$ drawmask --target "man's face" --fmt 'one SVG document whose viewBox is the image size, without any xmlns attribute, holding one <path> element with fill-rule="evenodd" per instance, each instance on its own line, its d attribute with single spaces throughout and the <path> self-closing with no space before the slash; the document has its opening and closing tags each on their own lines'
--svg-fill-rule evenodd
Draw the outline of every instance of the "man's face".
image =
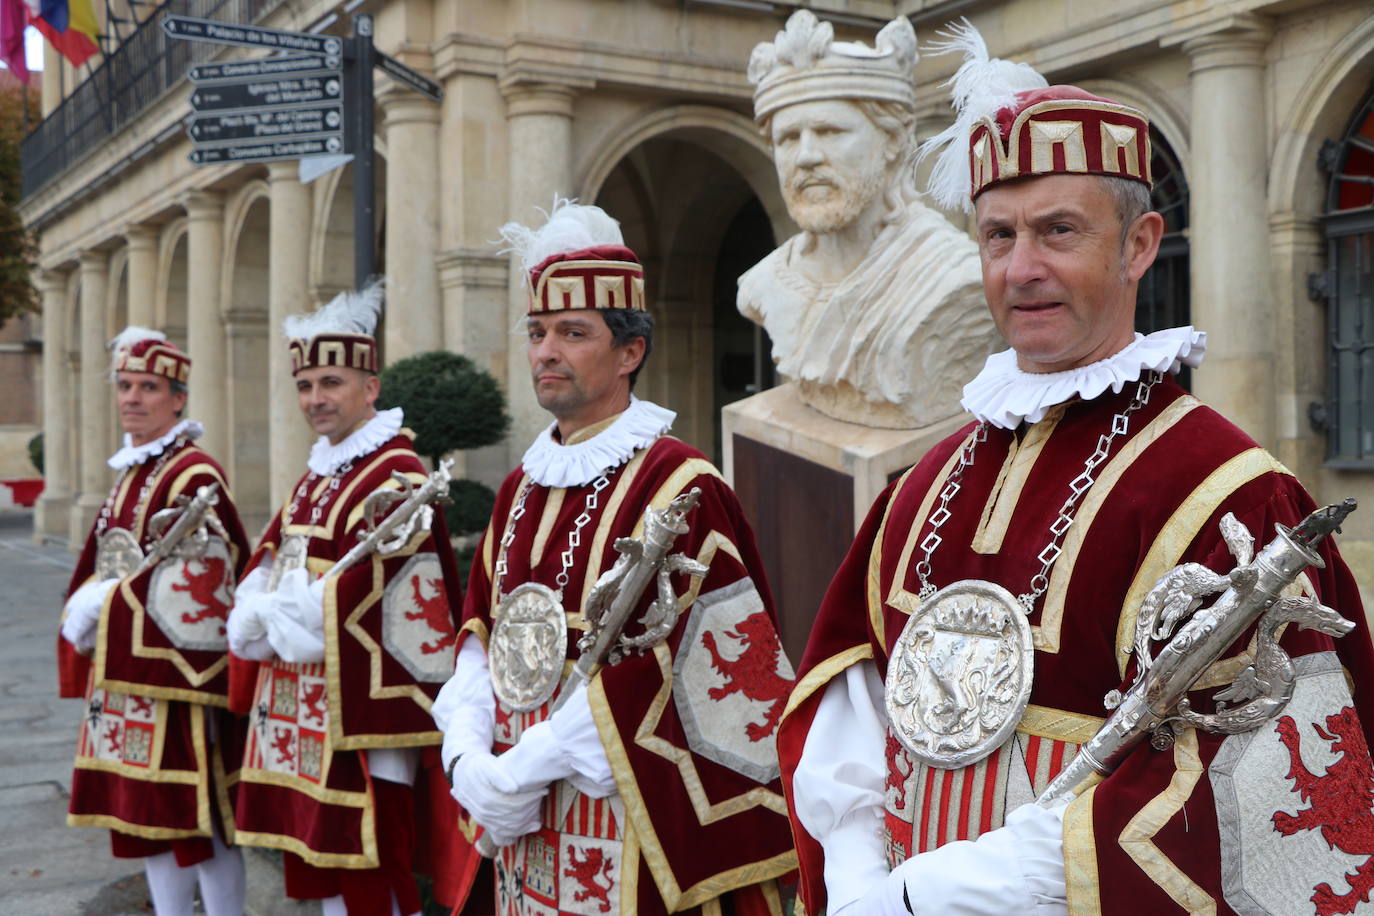
<svg viewBox="0 0 1374 916">
<path fill-rule="evenodd" d="M 124 432 L 129 434 L 134 445 L 141 445 L 161 437 L 175 425 L 178 413 L 184 409 L 187 398 L 186 393 L 173 393 L 168 378 L 150 373 L 121 371 L 116 374 L 116 396 L 118 412 Z"/>
<path fill-rule="evenodd" d="M 1061 371 L 1086 365 L 1113 355 L 1133 340 L 1136 285 L 1156 254 L 1163 225 L 1157 212 L 1140 216 L 1127 231 L 1124 243 L 1115 202 L 1101 181 L 1088 176 L 1048 175 L 996 185 L 978 196 L 975 207 L 985 294 L 996 326 L 1017 354 L 1019 368 L 1034 372 Z"/>
<path fill-rule="evenodd" d="M 603 317 L 597 311 L 588 309 L 535 314 L 527 318 L 528 352 L 535 394 L 540 406 L 555 416 L 565 434 L 624 410 L 630 397 L 629 374 L 639 365 L 644 353 L 644 338 L 635 338 L 620 347 L 614 346 L 613 336 Z"/>
<path fill-rule="evenodd" d="M 811 233 L 830 233 L 849 225 L 872 203 L 885 186 L 887 165 L 895 157 L 894 140 L 876 125 L 854 104 L 840 99 L 798 103 L 776 112 L 770 125 L 774 156 L 786 207 L 799 226 Z"/>
<path fill-rule="evenodd" d="M 380 384 L 378 377 L 370 373 L 348 367 L 326 366 L 299 370 L 295 375 L 299 404 L 312 428 L 317 434 L 325 436 L 334 444 L 339 443 L 357 427 L 373 415 L 373 405 L 378 395 Z"/>
</svg>

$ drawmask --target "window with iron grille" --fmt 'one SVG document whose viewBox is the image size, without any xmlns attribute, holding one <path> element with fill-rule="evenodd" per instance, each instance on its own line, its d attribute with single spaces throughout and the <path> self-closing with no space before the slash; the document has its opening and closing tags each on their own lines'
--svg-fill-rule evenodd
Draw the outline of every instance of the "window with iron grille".
<svg viewBox="0 0 1374 916">
<path fill-rule="evenodd" d="M 1187 183 L 1180 163 L 1174 151 L 1157 131 L 1151 129 L 1151 173 L 1153 181 L 1151 196 L 1153 207 L 1164 217 L 1164 233 L 1155 262 L 1141 279 L 1138 289 L 1135 325 L 1137 331 L 1145 333 L 1190 324 L 1189 244 L 1187 235 L 1189 201 Z M 1190 387 L 1190 369 L 1184 367 L 1177 378 L 1185 388 Z"/>
<path fill-rule="evenodd" d="M 1322 149 L 1319 164 L 1331 173 L 1324 223 L 1328 270 L 1310 279 L 1313 295 L 1327 299 L 1329 399 L 1324 418 L 1328 435 L 1327 466 L 1374 469 L 1374 94 L 1367 98 L 1339 143 L 1328 142 Z"/>
</svg>

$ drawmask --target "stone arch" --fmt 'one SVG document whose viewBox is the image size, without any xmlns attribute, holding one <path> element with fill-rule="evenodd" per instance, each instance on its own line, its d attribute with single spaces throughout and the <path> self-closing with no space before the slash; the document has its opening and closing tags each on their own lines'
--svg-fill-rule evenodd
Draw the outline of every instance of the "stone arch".
<svg viewBox="0 0 1374 916">
<path fill-rule="evenodd" d="M 1312 165 L 1325 139 L 1339 137 L 1374 82 L 1374 16 L 1370 16 L 1342 38 L 1327 52 L 1289 106 L 1290 115 L 1280 130 L 1270 170 L 1269 209 L 1272 214 L 1289 213 L 1315 217 L 1324 210 L 1327 177 Z"/>
<path fill-rule="evenodd" d="M 128 250 L 126 245 L 115 251 L 110 258 L 103 313 L 106 319 L 102 342 L 108 341 L 129 325 L 129 305 L 127 272 L 128 266 Z M 113 419 L 105 424 L 106 432 L 105 452 L 112 455 L 122 444 L 122 430 L 118 421 Z M 108 352 L 102 348 L 101 352 L 87 356 L 107 362 Z"/>
<path fill-rule="evenodd" d="M 349 163 L 315 180 L 312 201 L 312 229 L 308 252 L 308 281 L 316 307 L 325 303 L 339 292 L 354 287 L 354 244 L 353 240 L 354 166 Z M 378 136 L 374 151 L 374 255 L 378 273 L 385 273 L 385 195 L 387 171 L 383 144 Z"/>
<path fill-rule="evenodd" d="M 595 202 L 620 220 L 627 243 L 638 253 L 646 268 L 646 295 L 656 318 L 655 347 L 636 391 L 677 411 L 676 434 L 719 459 L 721 450 L 719 408 L 748 392 L 723 383 L 742 374 L 725 370 L 747 362 L 743 376 L 752 380 L 757 359 L 772 369 L 766 347 L 759 346 L 753 326 L 734 309 L 734 280 L 796 229 L 786 211 L 766 144 L 751 121 L 737 112 L 687 104 L 640 115 L 607 134 L 615 139 L 591 157 L 578 188 L 578 199 Z M 730 233 L 741 219 L 752 228 L 748 233 Z"/>
<path fill-rule="evenodd" d="M 266 180 L 257 179 L 236 190 L 226 204 L 226 224 L 221 296 L 226 343 L 226 376 L 230 450 L 225 458 L 238 509 L 248 530 L 259 530 L 270 514 L 269 469 L 270 441 L 267 405 L 269 396 L 269 347 L 274 343 L 269 321 L 270 193 Z"/>
<path fill-rule="evenodd" d="M 608 142 L 591 156 L 578 187 L 578 199 L 596 200 L 613 168 L 648 140 L 669 134 L 700 146 L 718 156 L 737 170 L 763 205 L 777 238 L 785 238 L 796 231 L 783 202 L 771 156 L 771 148 L 751 119 L 740 113 L 721 108 L 701 105 L 679 105 L 638 114 L 606 133 Z"/>
<path fill-rule="evenodd" d="M 187 346 L 188 302 L 188 219 L 182 216 L 166 224 L 160 235 L 159 242 L 157 283 L 155 293 L 155 312 L 157 326 L 175 343 L 184 350 Z"/>
</svg>

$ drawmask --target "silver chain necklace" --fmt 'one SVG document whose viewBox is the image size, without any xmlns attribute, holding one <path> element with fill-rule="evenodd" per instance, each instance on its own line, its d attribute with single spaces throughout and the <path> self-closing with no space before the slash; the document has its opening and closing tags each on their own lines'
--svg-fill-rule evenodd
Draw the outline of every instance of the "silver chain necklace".
<svg viewBox="0 0 1374 916">
<path fill-rule="evenodd" d="M 505 589 L 509 553 L 514 541 L 517 523 L 526 514 L 525 505 L 534 483 L 527 478 L 510 513 L 495 566 L 497 606 L 492 616 L 492 628 L 488 646 L 493 692 L 506 706 L 521 712 L 536 709 L 550 698 L 561 680 L 567 648 L 567 621 L 562 603 L 575 551 L 581 545 L 581 533 L 599 506 L 599 497 L 616 468 L 607 468 L 590 485 L 583 508 L 568 534 L 566 547 L 561 554 L 561 568 L 555 578 L 555 589 L 534 581 L 527 581 L 507 593 Z"/>
<path fill-rule="evenodd" d="M 1027 614 L 1031 613 L 1034 603 L 1048 589 L 1048 574 L 1062 552 L 1061 541 L 1073 523 L 1076 508 L 1081 498 L 1093 485 L 1095 471 L 1107 458 L 1113 441 L 1128 430 L 1130 416 L 1148 403 L 1152 389 L 1164 376 L 1159 372 L 1152 372 L 1139 381 L 1135 395 L 1129 405 L 1113 417 L 1110 430 L 1100 435 L 1095 451 L 1087 459 L 1083 470 L 1070 484 L 1070 493 L 1050 528 L 1051 540 L 1037 556 L 1042 565 L 1038 573 L 1030 580 L 1030 590 L 1019 595 L 1017 599 Z M 938 507 L 929 518 L 931 529 L 920 545 L 924 557 L 915 565 L 920 585 L 919 596 L 923 601 L 937 590 L 930 582 L 931 557 L 942 541 L 938 531 L 952 515 L 947 506 L 961 487 L 961 481 L 966 470 L 973 465 L 976 447 L 986 441 L 989 423 L 982 421 L 962 448 L 958 464 L 952 472 L 940 494 Z"/>
<path fill-rule="evenodd" d="M 942 540 L 938 532 L 951 516 L 949 506 L 967 469 L 974 464 L 976 447 L 987 439 L 987 422 L 981 423 L 962 448 L 959 459 L 939 495 L 939 504 L 928 520 L 932 529 L 920 543 L 923 556 L 915 568 L 920 582 L 919 601 L 890 650 L 883 703 L 894 735 L 915 758 L 935 768 L 953 769 L 977 763 L 1009 740 L 1028 703 L 1033 679 L 1034 639 L 1028 619 L 1036 601 L 1048 588 L 1050 570 L 1062 552 L 1061 544 L 1083 495 L 1093 486 L 1095 473 L 1108 456 L 1114 440 L 1128 431 L 1131 415 L 1147 404 L 1152 389 L 1164 376 L 1153 371 L 1140 380 L 1131 403 L 1113 417 L 1109 431 L 1101 434 L 1081 473 L 1069 485 L 1070 491 L 1050 529 L 1050 542 L 1039 552 L 1040 570 L 1031 578 L 1029 590 L 1017 597 L 995 582 L 971 579 L 957 581 L 937 590 L 930 581 L 932 557 Z"/>
<path fill-rule="evenodd" d="M 574 551 L 581 545 L 581 530 L 591 521 L 591 513 L 599 507 L 599 495 L 609 484 L 609 476 L 616 468 L 607 468 L 590 484 L 591 489 L 586 496 L 583 511 L 574 521 L 574 527 L 569 531 L 566 547 L 561 554 L 561 569 L 554 579 L 560 597 L 569 580 L 569 573 L 574 561 Z M 497 596 L 504 596 L 504 582 L 508 569 L 508 552 L 514 541 L 516 524 L 525 514 L 525 503 L 534 485 L 533 481 L 527 478 L 508 518 L 508 524 L 500 542 L 500 551 L 495 565 Z"/>
<path fill-rule="evenodd" d="M 136 498 L 135 506 L 143 505 L 150 494 L 151 489 L 163 468 L 171 457 L 180 450 L 187 440 L 186 436 L 180 435 L 169 443 L 153 465 L 145 479 Z M 99 512 L 96 523 L 96 537 L 102 535 L 113 520 L 113 507 L 119 491 L 125 479 L 139 465 L 133 464 L 121 469 Z"/>
</svg>

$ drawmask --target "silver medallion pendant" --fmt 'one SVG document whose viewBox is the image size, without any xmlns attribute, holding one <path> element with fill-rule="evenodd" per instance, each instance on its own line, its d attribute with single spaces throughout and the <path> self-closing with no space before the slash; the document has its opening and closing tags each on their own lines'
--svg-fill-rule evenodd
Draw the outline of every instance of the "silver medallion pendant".
<svg viewBox="0 0 1374 916">
<path fill-rule="evenodd" d="M 1028 703 L 1033 675 L 1033 646 L 1031 628 L 1019 601 L 1002 586 L 979 580 L 962 580 L 940 589 L 924 600 L 906 623 L 891 652 L 885 686 L 885 706 L 894 734 L 914 756 L 931 767 L 953 769 L 976 763 L 997 749 L 1011 736 Z"/>
<path fill-rule="evenodd" d="M 502 599 L 495 614 L 488 650 L 492 684 L 496 697 L 514 711 L 528 711 L 537 708 L 550 698 L 561 680 L 567 649 L 567 626 L 560 593 L 542 584 L 530 582 L 518 586 Z"/>
<path fill-rule="evenodd" d="M 112 578 L 123 579 L 140 566 L 144 558 L 144 554 L 137 541 L 129 530 L 114 526 L 98 537 L 95 565 L 96 579 L 101 580 Z"/>
</svg>

